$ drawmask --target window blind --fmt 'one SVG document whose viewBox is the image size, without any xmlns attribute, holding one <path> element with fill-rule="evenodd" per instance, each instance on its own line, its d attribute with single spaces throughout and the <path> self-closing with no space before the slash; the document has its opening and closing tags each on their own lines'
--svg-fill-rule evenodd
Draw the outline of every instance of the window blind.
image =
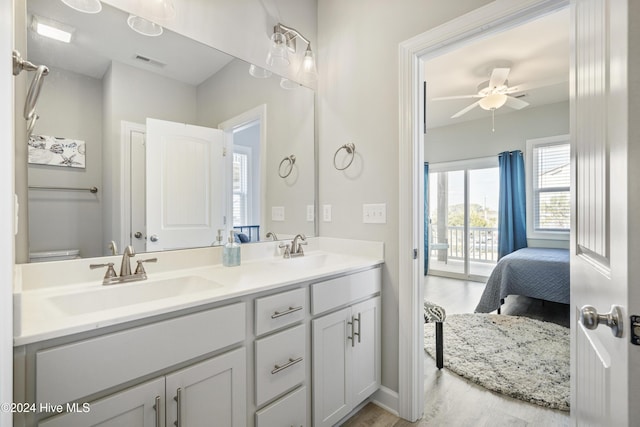
<svg viewBox="0 0 640 427">
<path fill-rule="evenodd" d="M 570 223 L 570 146 L 566 143 L 550 144 L 537 146 L 533 148 L 534 175 L 533 179 L 534 187 L 534 227 L 536 231 L 569 231 Z"/>
</svg>

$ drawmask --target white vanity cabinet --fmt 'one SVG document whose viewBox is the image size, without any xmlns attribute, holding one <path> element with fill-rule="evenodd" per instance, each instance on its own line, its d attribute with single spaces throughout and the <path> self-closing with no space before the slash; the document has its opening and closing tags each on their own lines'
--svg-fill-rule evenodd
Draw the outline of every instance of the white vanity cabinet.
<svg viewBox="0 0 640 427">
<path fill-rule="evenodd" d="M 347 415 L 359 404 L 379 388 L 381 379 L 381 320 L 380 316 L 381 304 L 381 296 L 374 296 L 316 318 L 312 322 L 313 374 L 313 425 L 316 427 L 333 425 Z M 357 300 L 369 294 L 380 291 L 380 269 L 375 269 L 312 286 L 312 294 L 317 296 L 312 301 L 312 308 L 317 301 L 324 311 L 346 304 L 350 304 L 350 299 Z M 335 295 L 334 306 L 326 302 L 329 294 Z"/>
<path fill-rule="evenodd" d="M 77 412 L 67 413 L 49 418 L 39 423 L 38 427 L 85 427 L 89 426 L 112 427 L 155 427 L 176 426 L 209 427 L 214 419 L 216 426 L 246 427 L 246 383 L 245 366 L 246 354 L 243 347 L 138 386 L 133 387 L 88 404 L 85 408 L 80 404 Z"/>
</svg>

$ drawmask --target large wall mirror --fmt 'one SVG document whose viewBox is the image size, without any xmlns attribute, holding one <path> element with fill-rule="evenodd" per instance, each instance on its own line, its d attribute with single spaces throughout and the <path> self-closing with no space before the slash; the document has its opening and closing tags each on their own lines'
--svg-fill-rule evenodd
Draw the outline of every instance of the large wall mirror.
<svg viewBox="0 0 640 427">
<path fill-rule="evenodd" d="M 100 14 L 82 14 L 54 0 L 27 0 L 27 59 L 49 67 L 37 106 L 38 118 L 29 141 L 29 154 L 28 167 L 29 252 L 33 262 L 39 256 L 65 250 L 84 258 L 122 253 L 123 246 L 132 245 L 139 252 L 206 246 L 219 243 L 219 229 L 223 244 L 233 228 L 251 241 L 264 240 L 270 231 L 282 239 L 301 233 L 313 237 L 315 229 L 314 91 L 276 76 L 257 78 L 250 74 L 248 63 L 165 29 L 161 36 L 151 37 L 135 33 L 127 24 L 128 14 L 105 4 Z M 73 33 L 69 43 L 52 40 L 34 31 L 39 23 L 62 27 Z M 19 126 L 25 126 L 20 114 L 16 114 Z"/>
</svg>

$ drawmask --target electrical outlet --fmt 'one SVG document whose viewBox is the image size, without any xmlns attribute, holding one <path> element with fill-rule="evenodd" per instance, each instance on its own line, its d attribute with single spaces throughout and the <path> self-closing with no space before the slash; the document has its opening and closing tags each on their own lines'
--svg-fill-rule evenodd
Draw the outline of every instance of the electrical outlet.
<svg viewBox="0 0 640 427">
<path fill-rule="evenodd" d="M 330 205 L 325 204 L 324 206 L 323 204 L 323 221 L 326 222 L 331 222 L 332 220 L 332 206 Z"/>
<path fill-rule="evenodd" d="M 363 204 L 363 223 L 375 223 L 382 224 L 386 223 L 386 203 L 380 204 Z"/>
<path fill-rule="evenodd" d="M 313 222 L 315 217 L 314 206 L 315 205 L 307 205 L 307 213 L 306 218 L 308 222 Z"/>
<path fill-rule="evenodd" d="M 285 219 L 285 208 L 280 206 L 275 206 L 273 207 L 272 208 L 272 221 L 284 221 Z"/>
</svg>

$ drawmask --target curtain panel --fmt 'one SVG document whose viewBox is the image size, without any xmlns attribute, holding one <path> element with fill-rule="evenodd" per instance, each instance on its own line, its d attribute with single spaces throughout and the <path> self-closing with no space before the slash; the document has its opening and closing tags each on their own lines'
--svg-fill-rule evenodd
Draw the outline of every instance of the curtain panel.
<svg viewBox="0 0 640 427">
<path fill-rule="evenodd" d="M 499 196 L 498 229 L 499 238 L 498 245 L 498 259 L 519 249 L 527 247 L 526 218 L 526 208 L 525 177 L 523 154 L 520 150 L 510 152 L 506 151 L 499 154 L 499 173 L 500 185 Z"/>
</svg>

